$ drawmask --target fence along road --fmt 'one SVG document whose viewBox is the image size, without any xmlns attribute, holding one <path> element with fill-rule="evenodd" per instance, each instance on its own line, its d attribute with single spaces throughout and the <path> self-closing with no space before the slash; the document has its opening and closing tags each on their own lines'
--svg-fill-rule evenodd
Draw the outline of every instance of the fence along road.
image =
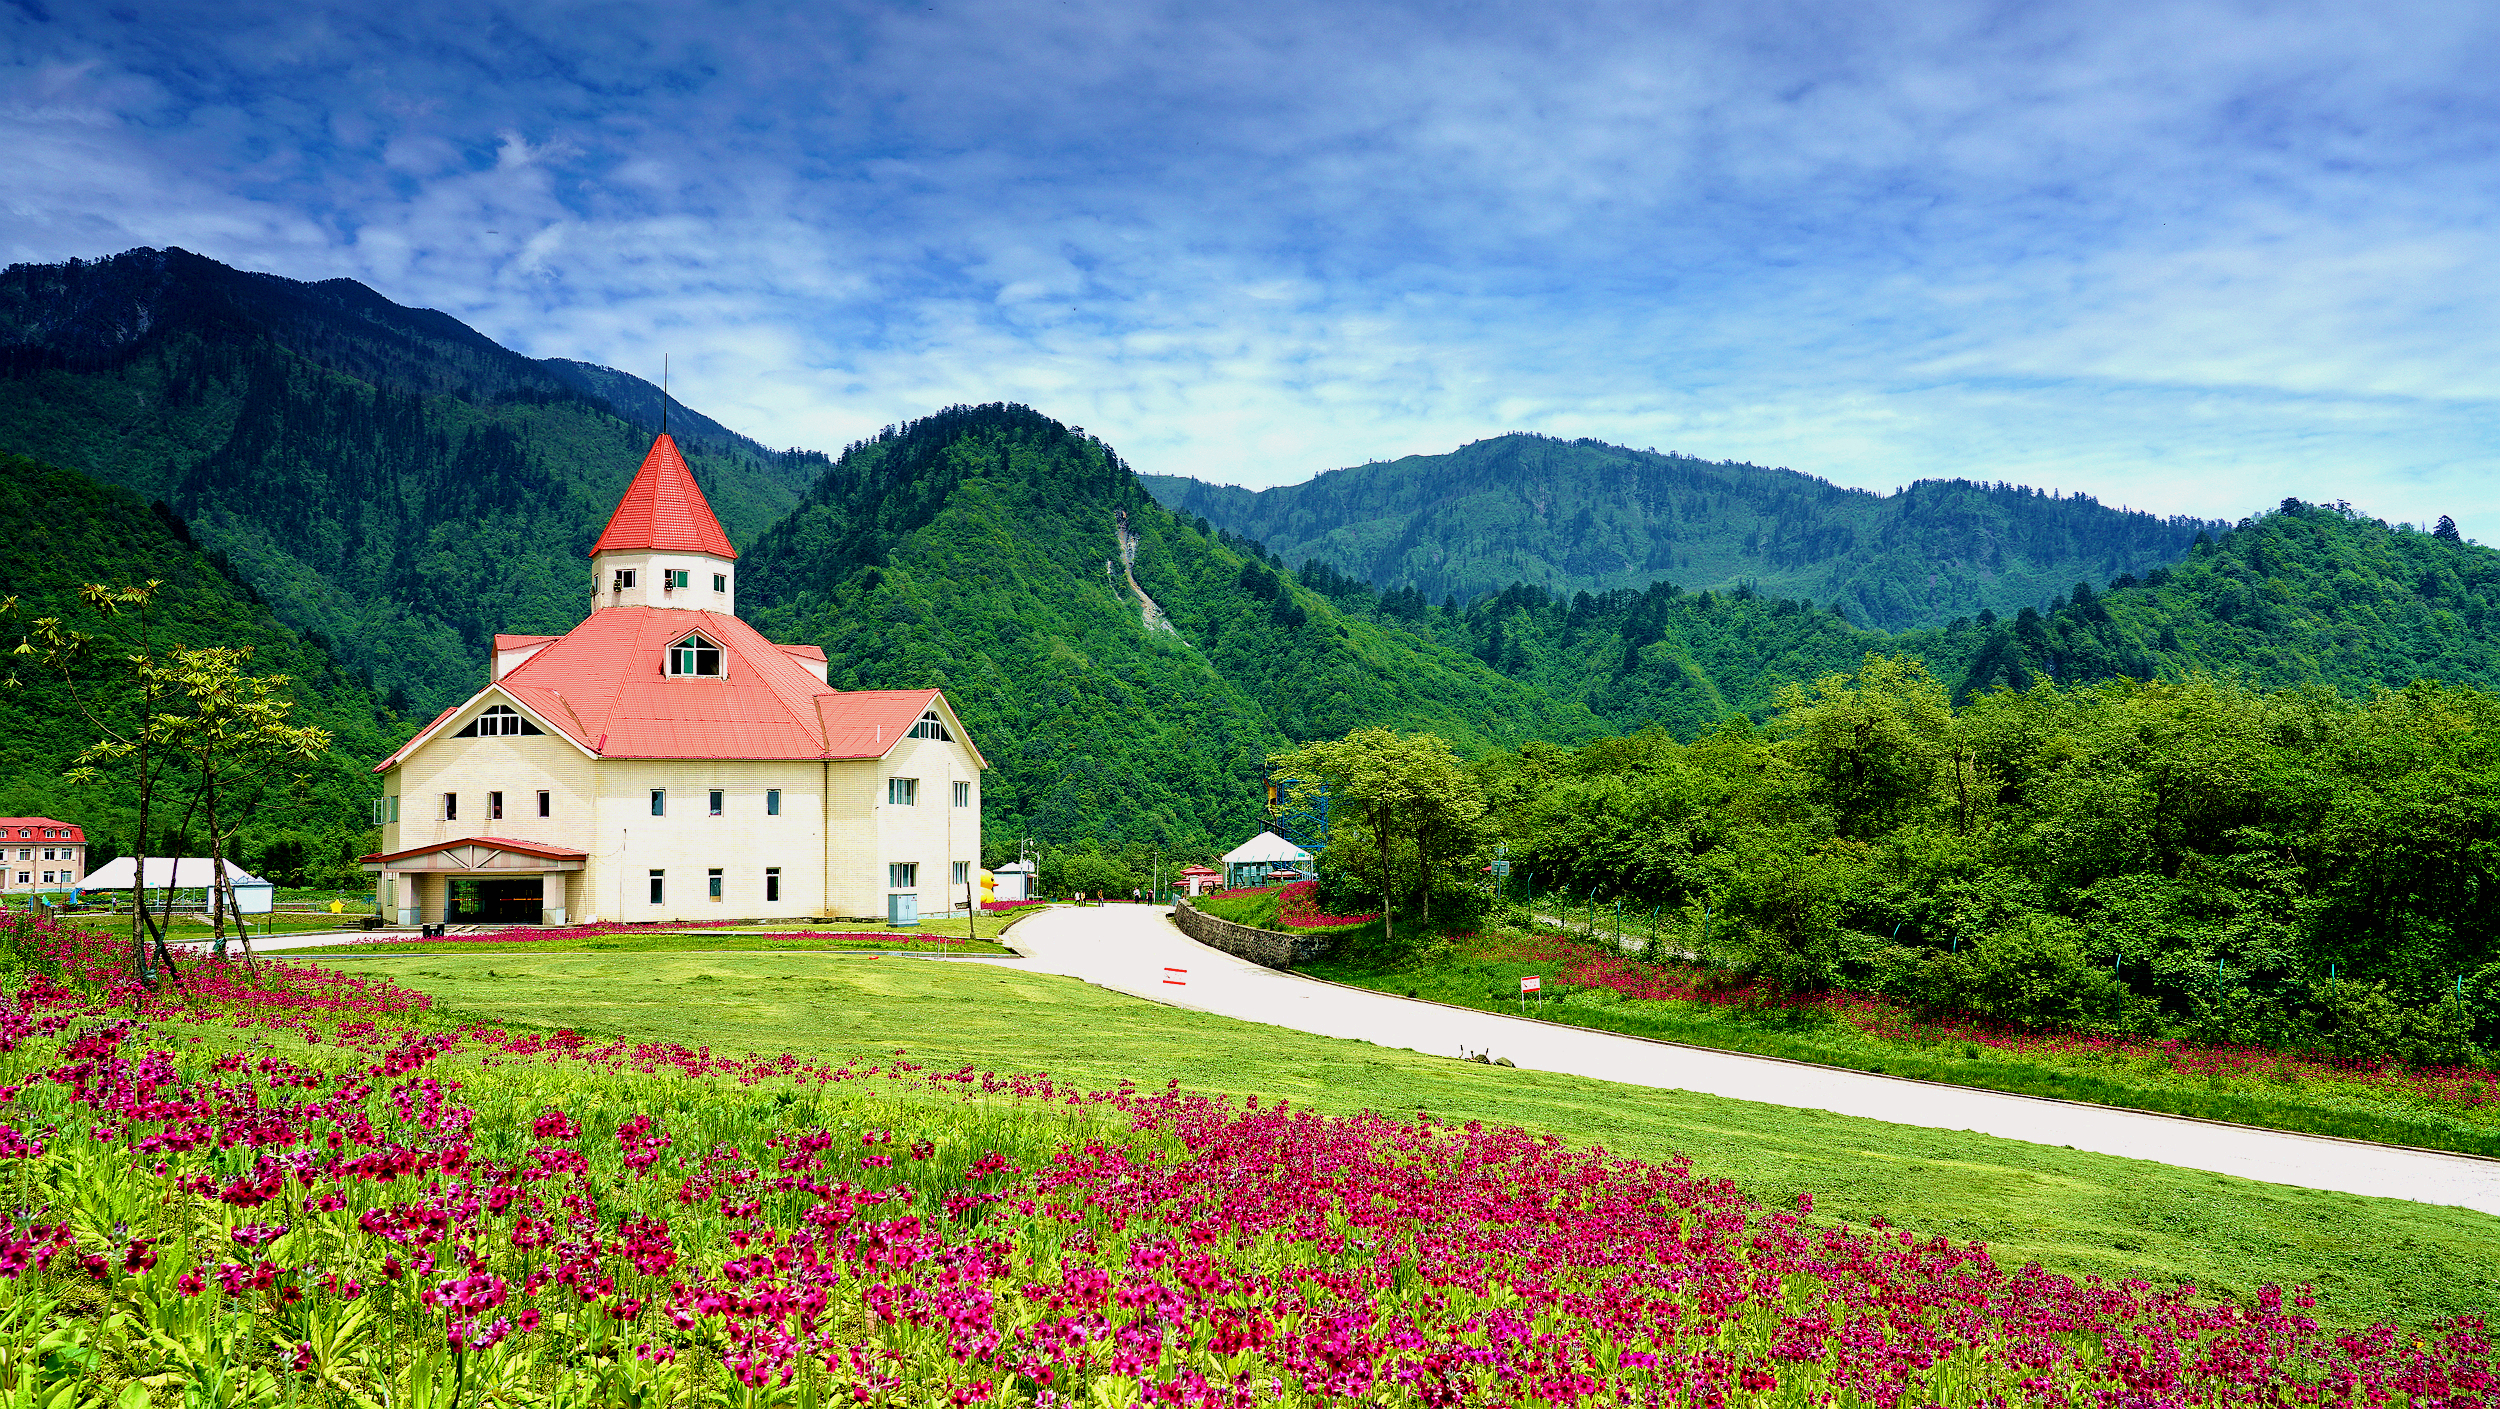
<svg viewBox="0 0 2500 1409">
<path fill-rule="evenodd" d="M 2464 1207 L 2500 1216 L 2500 1161 L 2283 1132 L 1938 1084 L 1669 1044 L 1342 987 L 1267 969 L 1191 941 L 1156 906 L 1108 905 L 1054 910 L 1028 918 L 1009 931 L 1004 941 L 1028 957 L 1016 967 L 1076 977 L 1105 988 L 1177 1006 L 1323 1035 L 1453 1057 L 1485 1051 L 1527 1068 L 1661 1089 L 1672 1089 L 2097 1152 L 2295 1186 Z M 1186 971 L 1186 985 L 1166 985 L 1166 967 Z"/>
</svg>

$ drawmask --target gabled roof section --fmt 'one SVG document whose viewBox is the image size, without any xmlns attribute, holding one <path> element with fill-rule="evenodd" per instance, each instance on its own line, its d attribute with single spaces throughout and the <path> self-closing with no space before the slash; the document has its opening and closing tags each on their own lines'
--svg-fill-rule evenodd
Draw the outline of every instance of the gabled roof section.
<svg viewBox="0 0 2500 1409">
<path fill-rule="evenodd" d="M 650 550 L 697 552 L 732 559 L 737 556 L 672 438 L 664 432 L 657 437 L 591 553 Z"/>
<path fill-rule="evenodd" d="M 934 709 L 980 768 L 988 765 L 939 690 L 839 691 L 824 683 L 813 664 L 820 652 L 774 644 L 735 616 L 719 612 L 616 606 L 594 612 L 577 629 L 539 649 L 475 697 L 445 713 L 375 768 L 385 773 L 439 735 L 450 722 L 490 698 L 506 698 L 546 730 L 595 757 L 625 759 L 861 759 L 882 757 L 902 741 L 924 713 Z M 722 647 L 724 671 L 720 677 L 692 678 L 665 674 L 667 647 L 698 633 Z"/>
<path fill-rule="evenodd" d="M 391 853 L 367 854 L 359 858 L 359 862 L 387 864 L 464 847 L 479 847 L 553 861 L 582 861 L 587 859 L 587 852 L 554 844 L 521 839 L 479 836 L 435 842 Z"/>
</svg>

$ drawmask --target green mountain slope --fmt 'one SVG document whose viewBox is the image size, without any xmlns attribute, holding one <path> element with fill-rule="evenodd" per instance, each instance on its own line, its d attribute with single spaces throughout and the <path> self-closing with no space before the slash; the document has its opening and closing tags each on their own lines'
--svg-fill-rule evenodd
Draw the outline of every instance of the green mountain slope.
<svg viewBox="0 0 2500 1409">
<path fill-rule="evenodd" d="M 1170 476 L 1145 477 L 1165 505 L 1264 543 L 1297 566 L 1310 558 L 1385 590 L 1414 588 L 1428 598 L 1473 598 L 1522 582 L 1565 596 L 1670 581 L 1690 590 L 1750 585 L 1766 595 L 1841 604 L 1855 622 L 1896 629 L 1937 624 L 1984 609 L 2012 611 L 2082 578 L 2099 580 L 2176 561 L 2197 532 L 2223 525 L 2109 509 L 2087 496 L 2055 497 L 2017 486 L 1927 480 L 1889 497 L 1844 488 L 1795 472 L 1528 435 L 1507 435 L 1451 452 L 1326 472 L 1307 482 L 1255 492 Z"/>
<path fill-rule="evenodd" d="M 659 390 L 613 370 L 519 356 L 441 313 L 403 308 L 346 279 L 313 284 L 234 270 L 179 250 L 138 250 L 94 263 L 12 266 L 0 275 L 0 448 L 80 470 L 168 504 L 206 545 L 224 553 L 290 625 L 323 634 L 411 713 L 437 710 L 480 684 L 489 638 L 497 631 L 558 632 L 577 622 L 588 598 L 585 554 L 659 423 Z M 822 465 L 821 457 L 771 453 L 682 408 L 670 425 L 732 536 L 751 537 L 779 518 Z"/>
<path fill-rule="evenodd" d="M 743 559 L 743 611 L 772 637 L 823 646 L 837 685 L 946 688 L 995 767 L 986 783 L 985 831 L 994 849 L 1027 835 L 1059 842 L 1090 837 L 1194 847 L 1236 841 L 1256 824 L 1263 757 L 1287 743 L 1374 724 L 1439 731 L 1471 751 L 1535 738 L 1586 739 L 1605 730 L 1598 718 L 1391 620 L 1342 612 L 1243 545 L 1220 544 L 1160 508 L 1107 446 L 1023 407 L 957 407 L 852 447 Z M 1150 625 L 1129 572 L 1169 625 Z M 1121 553 L 1122 516 L 1133 541 L 1131 569 Z"/>
<path fill-rule="evenodd" d="M 2209 540 L 2201 536 L 2176 566 L 2120 575 L 2098 588 L 2085 581 L 2003 618 L 1988 609 L 1938 627 L 1898 633 L 1856 627 L 1840 612 L 1751 590 L 1687 592 L 1671 584 L 1564 596 L 1519 583 L 1459 607 L 1429 605 L 1412 589 L 1382 593 L 1321 563 L 1307 563 L 1298 578 L 1350 616 L 1386 620 L 1464 653 L 1555 700 L 1581 705 L 1617 730 L 1663 727 L 1686 739 L 1733 712 L 1766 719 L 1781 685 L 1852 669 L 1869 652 L 1917 656 L 1963 700 L 1997 687 L 2027 688 L 2034 680 L 2183 679 L 2204 672 L 2271 686 L 2316 683 L 2353 698 L 2427 678 L 2500 690 L 2500 551 L 2330 508 L 2289 501 Z"/>
<path fill-rule="evenodd" d="M 244 864 L 291 883 L 360 881 L 352 859 L 369 848 L 364 809 L 374 789 L 367 769 L 409 732 L 405 724 L 378 706 L 366 681 L 339 663 L 324 640 L 291 630 L 214 555 L 197 546 L 180 520 L 150 507 L 126 490 L 17 456 L 0 455 L 0 571 L 16 599 L 16 618 L 0 623 L 11 648 L 44 616 L 99 636 L 102 650 L 136 639 L 137 621 L 105 622 L 83 608 L 76 596 L 82 583 L 133 584 L 156 578 L 165 584 L 150 617 L 156 646 L 249 646 L 252 674 L 289 674 L 297 722 L 322 725 L 336 737 L 332 753 L 312 769 L 311 800 L 301 807 L 272 801 L 249 817 L 240 840 Z M 87 826 L 97 862 L 128 850 L 135 839 L 135 792 L 119 783 L 74 788 L 60 780 L 72 757 L 95 737 L 63 682 L 33 658 L 20 656 L 7 669 L 18 681 L 0 712 L 0 815 L 50 815 Z M 181 843 L 182 811 L 162 807 L 152 825 L 161 848 L 199 851 L 198 831 Z"/>
</svg>

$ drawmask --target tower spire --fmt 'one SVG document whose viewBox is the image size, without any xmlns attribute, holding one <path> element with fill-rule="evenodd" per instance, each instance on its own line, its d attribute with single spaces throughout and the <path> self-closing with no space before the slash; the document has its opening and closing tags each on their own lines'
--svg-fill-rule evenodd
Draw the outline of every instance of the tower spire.
<svg viewBox="0 0 2500 1409">
<path fill-rule="evenodd" d="M 664 353 L 662 424 L 660 433 L 664 437 L 668 434 L 669 390 L 668 354 Z"/>
</svg>

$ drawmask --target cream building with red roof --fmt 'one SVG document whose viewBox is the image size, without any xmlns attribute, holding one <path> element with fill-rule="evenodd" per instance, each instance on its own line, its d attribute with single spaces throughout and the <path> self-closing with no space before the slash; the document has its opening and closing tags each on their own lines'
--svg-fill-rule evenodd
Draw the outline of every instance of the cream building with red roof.
<svg viewBox="0 0 2500 1409">
<path fill-rule="evenodd" d="M 887 915 L 899 902 L 924 914 L 962 906 L 978 873 L 982 757 L 939 690 L 836 691 L 820 648 L 773 644 L 735 615 L 736 554 L 670 436 L 658 437 L 592 552 L 589 616 L 565 636 L 497 636 L 488 686 L 437 718 L 380 765 L 383 848 L 363 861 L 378 876 L 385 912 L 404 924 L 483 920 L 562 923 Z"/>
</svg>

